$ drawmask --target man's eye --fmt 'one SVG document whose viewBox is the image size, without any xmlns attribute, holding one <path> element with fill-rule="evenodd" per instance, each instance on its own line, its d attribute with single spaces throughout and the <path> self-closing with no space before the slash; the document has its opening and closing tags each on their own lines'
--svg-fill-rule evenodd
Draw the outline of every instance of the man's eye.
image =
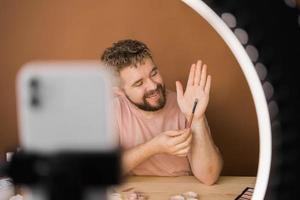
<svg viewBox="0 0 300 200">
<path fill-rule="evenodd" d="M 142 81 L 141 81 L 137 83 L 133 86 L 138 87 L 140 86 L 144 83 Z"/>
<path fill-rule="evenodd" d="M 152 72 L 151 76 L 153 77 L 154 76 L 158 74 L 158 71 L 153 71 L 155 72 Z"/>
</svg>

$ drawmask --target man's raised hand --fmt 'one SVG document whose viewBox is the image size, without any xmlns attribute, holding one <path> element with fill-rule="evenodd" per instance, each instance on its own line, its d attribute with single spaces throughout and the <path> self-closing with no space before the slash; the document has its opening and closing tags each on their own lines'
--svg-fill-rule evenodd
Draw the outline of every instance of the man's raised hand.
<svg viewBox="0 0 300 200">
<path fill-rule="evenodd" d="M 183 87 L 181 83 L 178 81 L 176 81 L 176 85 L 177 97 L 178 104 L 182 112 L 183 112 L 188 120 L 191 114 L 195 99 L 198 98 L 198 102 L 197 107 L 194 114 L 194 119 L 199 119 L 203 118 L 209 101 L 209 95 L 211 84 L 211 76 L 207 74 L 207 68 L 206 64 L 203 64 L 201 60 L 198 60 L 196 64 L 192 64 L 189 75 L 187 85 L 185 91 L 183 91 Z"/>
</svg>

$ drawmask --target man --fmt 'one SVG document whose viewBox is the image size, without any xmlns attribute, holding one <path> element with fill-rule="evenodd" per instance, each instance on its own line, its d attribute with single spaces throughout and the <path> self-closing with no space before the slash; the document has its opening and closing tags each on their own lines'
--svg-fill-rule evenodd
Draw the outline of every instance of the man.
<svg viewBox="0 0 300 200">
<path fill-rule="evenodd" d="M 191 66 L 186 90 L 184 91 L 181 83 L 176 81 L 176 93 L 166 89 L 162 78 L 157 67 L 154 62 L 150 50 L 144 43 L 134 40 L 121 40 L 105 50 L 101 58 L 104 63 L 112 68 L 117 72 L 119 80 L 119 84 L 115 91 L 117 96 L 114 101 L 117 129 L 119 136 L 119 142 L 124 151 L 122 157 L 122 165 L 124 174 L 130 173 L 136 175 L 180 176 L 193 174 L 198 179 L 205 184 L 209 185 L 214 184 L 217 180 L 221 171 L 223 163 L 219 150 L 214 144 L 206 118 L 205 113 L 209 100 L 209 94 L 211 82 L 211 76 L 207 74 L 207 66 L 200 61 Z M 199 100 L 195 111 L 191 128 L 187 128 L 187 122 L 191 115 L 194 103 L 196 98 Z"/>
</svg>

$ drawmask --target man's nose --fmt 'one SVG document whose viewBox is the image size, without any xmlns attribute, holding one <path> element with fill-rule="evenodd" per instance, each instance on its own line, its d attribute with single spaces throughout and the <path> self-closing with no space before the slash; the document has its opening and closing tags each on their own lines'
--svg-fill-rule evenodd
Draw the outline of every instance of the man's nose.
<svg viewBox="0 0 300 200">
<path fill-rule="evenodd" d="M 158 89 L 157 88 L 157 83 L 150 79 L 148 79 L 147 84 L 147 90 L 149 91 Z"/>
</svg>

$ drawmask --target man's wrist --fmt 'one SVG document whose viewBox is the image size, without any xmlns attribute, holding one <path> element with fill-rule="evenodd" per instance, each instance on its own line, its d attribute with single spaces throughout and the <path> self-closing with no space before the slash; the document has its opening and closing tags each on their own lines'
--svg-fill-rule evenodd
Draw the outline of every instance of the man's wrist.
<svg viewBox="0 0 300 200">
<path fill-rule="evenodd" d="M 193 121 L 200 123 L 205 123 L 205 121 L 206 119 L 204 114 L 196 118 L 194 116 L 194 120 Z"/>
<path fill-rule="evenodd" d="M 206 120 L 205 116 L 198 118 L 194 118 L 193 121 L 191 128 L 193 132 L 203 132 L 202 130 L 204 129 L 206 125 L 205 122 L 206 124 Z"/>
<path fill-rule="evenodd" d="M 150 155 L 152 156 L 156 154 L 160 153 L 160 148 L 158 144 L 157 143 L 156 138 L 154 138 L 152 139 L 145 143 L 147 144 L 144 145 L 147 145 L 147 149 L 148 149 Z"/>
<path fill-rule="evenodd" d="M 204 114 L 200 116 L 195 116 L 194 114 L 193 118 L 193 122 L 196 121 L 201 121 L 205 120 L 205 114 Z M 185 115 L 185 118 L 188 120 L 190 120 L 191 115 Z"/>
<path fill-rule="evenodd" d="M 196 123 L 200 124 L 199 123 L 201 124 L 205 122 L 205 115 L 202 115 L 198 117 L 194 116 L 193 115 L 192 125 Z M 187 116 L 186 115 L 186 120 L 189 122 L 191 115 Z"/>
</svg>

